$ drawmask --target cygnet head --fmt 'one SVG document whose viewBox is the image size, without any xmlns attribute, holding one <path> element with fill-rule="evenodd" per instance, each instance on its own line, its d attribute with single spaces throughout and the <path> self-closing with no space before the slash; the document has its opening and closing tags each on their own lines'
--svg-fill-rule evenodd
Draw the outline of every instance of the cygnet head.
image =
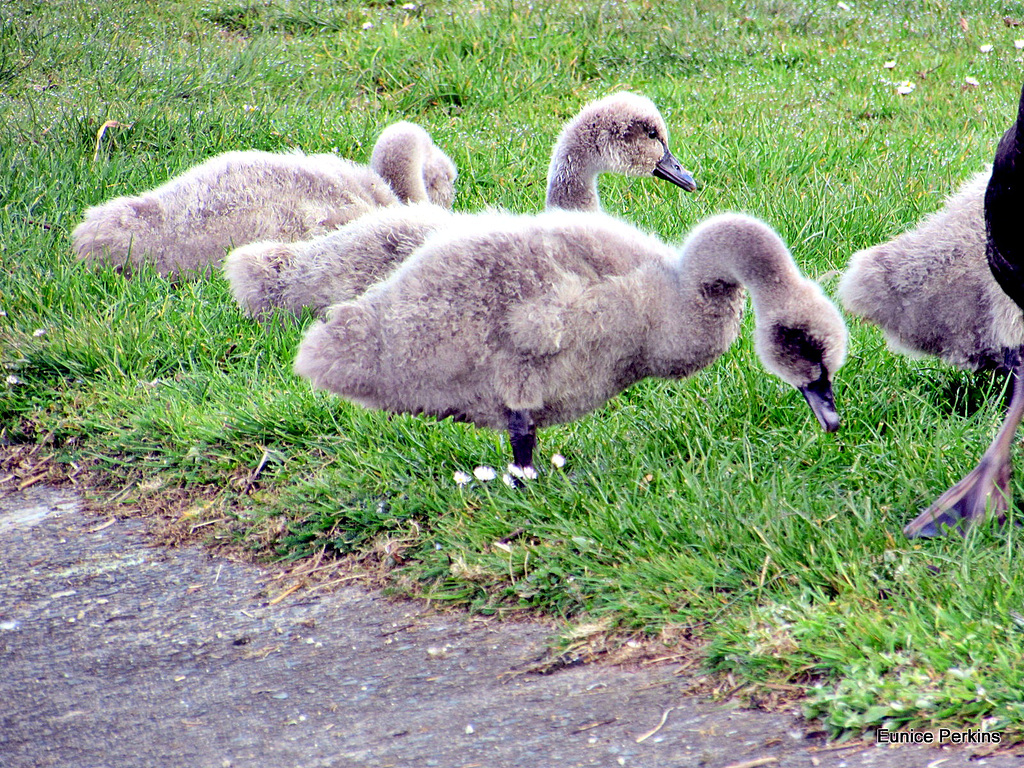
<svg viewBox="0 0 1024 768">
<path fill-rule="evenodd" d="M 454 163 L 432 140 L 426 130 L 412 122 L 400 121 L 390 125 L 382 131 L 373 149 L 370 165 L 391 187 L 403 203 L 429 202 L 450 209 L 454 200 L 457 169 Z"/>
<path fill-rule="evenodd" d="M 845 361 L 848 339 L 847 327 L 840 313 L 816 283 L 804 278 L 784 306 L 760 312 L 755 304 L 757 327 L 755 334 L 755 348 L 765 368 L 800 391 L 823 429 L 828 432 L 835 432 L 840 424 L 832 387 L 832 377 Z"/>
<path fill-rule="evenodd" d="M 423 164 L 423 180 L 429 202 L 450 210 L 453 206 L 455 195 L 455 183 L 457 176 L 457 169 L 453 161 L 435 145 L 432 145 Z"/>
<path fill-rule="evenodd" d="M 755 350 L 766 369 L 801 392 L 823 429 L 828 432 L 836 431 L 840 424 L 832 389 L 832 377 L 845 361 L 848 339 L 847 327 L 841 314 L 819 285 L 802 274 L 781 237 L 766 223 L 745 214 L 729 213 L 710 218 L 693 229 L 684 245 L 684 252 L 707 263 L 718 263 L 750 292 L 755 316 Z"/>
<path fill-rule="evenodd" d="M 578 176 L 581 181 L 590 180 L 603 171 L 633 176 L 653 176 L 672 182 L 687 191 L 695 191 L 697 182 L 670 152 L 667 126 L 655 104 L 648 97 L 628 92 L 620 92 L 587 104 L 562 130 L 553 153 L 549 170 L 548 205 L 566 208 L 580 207 L 558 198 L 558 186 L 566 187 L 566 175 Z"/>
<path fill-rule="evenodd" d="M 837 310 L 828 301 L 822 301 L 806 322 L 778 322 L 758 331 L 755 342 L 759 356 L 767 369 L 797 388 L 803 395 L 822 428 L 828 432 L 835 432 L 840 424 L 831 383 L 833 374 L 844 361 L 846 348 L 846 328 Z"/>
</svg>

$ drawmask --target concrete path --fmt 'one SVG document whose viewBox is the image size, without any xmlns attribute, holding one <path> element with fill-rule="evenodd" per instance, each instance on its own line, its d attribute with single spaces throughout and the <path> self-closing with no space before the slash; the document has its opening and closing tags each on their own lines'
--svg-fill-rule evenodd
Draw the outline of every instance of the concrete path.
<svg viewBox="0 0 1024 768">
<path fill-rule="evenodd" d="M 58 489 L 33 488 L 0 497 L 0 765 L 4 768 L 123 768 L 141 766 L 205 768 L 422 767 L 471 768 L 606 766 L 631 768 L 777 766 L 784 768 L 1010 768 L 1023 762 L 1007 755 L 979 760 L 962 748 L 845 748 L 809 738 L 797 717 L 751 712 L 683 696 L 687 681 L 667 665 L 635 672 L 604 666 L 572 668 L 547 676 L 507 674 L 542 654 L 547 630 L 536 624 L 502 624 L 451 614 L 437 615 L 421 602 L 391 600 L 361 588 L 295 594 L 273 605 L 263 591 L 266 571 L 211 556 L 199 548 L 166 549 L 149 545 L 143 522 L 83 514 L 75 495 Z"/>
</svg>

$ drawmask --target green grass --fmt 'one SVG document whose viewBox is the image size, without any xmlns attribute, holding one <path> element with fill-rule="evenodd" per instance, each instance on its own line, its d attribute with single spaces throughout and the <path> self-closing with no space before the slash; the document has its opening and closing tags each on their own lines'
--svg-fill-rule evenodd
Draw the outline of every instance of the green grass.
<svg viewBox="0 0 1024 768">
<path fill-rule="evenodd" d="M 689 381 L 644 381 L 585 419 L 540 433 L 540 458 L 561 452 L 569 462 L 519 491 L 495 482 L 456 487 L 453 472 L 508 461 L 504 436 L 459 425 L 364 411 L 317 392 L 291 374 L 291 360 L 308 318 L 260 325 L 241 317 L 220 277 L 173 284 L 143 270 L 130 280 L 81 267 L 70 257 L 69 234 L 87 206 L 154 186 L 212 154 L 236 148 L 331 150 L 364 161 L 380 128 L 397 119 L 420 121 L 459 164 L 457 209 L 540 210 L 549 149 L 562 123 L 586 100 L 627 86 L 652 96 L 669 121 L 674 151 L 703 185 L 690 197 L 656 180 L 605 178 L 600 185 L 606 209 L 672 240 L 717 210 L 744 210 L 767 219 L 783 234 L 803 268 L 831 289 L 851 252 L 907 229 L 991 158 L 996 140 L 1013 118 L 1024 62 L 1004 17 L 1024 19 L 1023 3 L 941 2 L 758 2 L 476 3 L 183 2 L 11 0 L 0 8 L 0 334 L 0 427 L 7 442 L 39 444 L 40 456 L 97 467 L 111 484 L 138 483 L 120 498 L 220 486 L 235 540 L 270 559 L 386 551 L 393 585 L 489 614 L 529 608 L 562 618 L 568 628 L 591 621 L 632 634 L 685 628 L 708 641 L 705 665 L 747 683 L 785 683 L 806 689 L 805 710 L 837 734 L 880 726 L 979 725 L 1024 738 L 1024 555 L 1017 527 L 976 529 L 966 540 L 907 542 L 900 528 L 975 463 L 1001 417 L 1001 382 L 888 353 L 877 329 L 853 322 L 851 356 L 835 385 L 845 425 L 836 435 L 821 434 L 797 393 L 766 374 L 755 361 L 748 321 L 739 344 Z M 894 84 L 906 79 L 916 90 L 900 97 Z"/>
</svg>

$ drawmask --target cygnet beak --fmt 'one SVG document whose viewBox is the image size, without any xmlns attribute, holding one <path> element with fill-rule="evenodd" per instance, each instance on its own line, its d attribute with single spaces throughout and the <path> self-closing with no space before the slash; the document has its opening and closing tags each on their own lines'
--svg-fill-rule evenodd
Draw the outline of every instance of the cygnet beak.
<svg viewBox="0 0 1024 768">
<path fill-rule="evenodd" d="M 654 176 L 677 185 L 686 191 L 694 191 L 698 188 L 695 180 L 691 174 L 683 168 L 677 159 L 672 154 L 666 147 L 664 155 L 657 163 L 653 172 Z"/>
<path fill-rule="evenodd" d="M 824 431 L 829 432 L 836 432 L 840 425 L 840 418 L 836 409 L 832 387 L 826 371 L 822 365 L 822 374 L 818 379 L 805 386 L 798 387 Z"/>
</svg>

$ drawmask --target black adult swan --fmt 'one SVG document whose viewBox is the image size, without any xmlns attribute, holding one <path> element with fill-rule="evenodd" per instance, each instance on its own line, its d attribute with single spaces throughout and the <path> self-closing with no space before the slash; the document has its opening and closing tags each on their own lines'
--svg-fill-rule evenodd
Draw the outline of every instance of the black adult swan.
<svg viewBox="0 0 1024 768">
<path fill-rule="evenodd" d="M 947 491 L 933 504 L 904 528 L 904 534 L 910 538 L 938 536 L 952 529 L 961 533 L 974 524 L 984 521 L 990 513 L 1003 523 L 1010 503 L 1011 446 L 1018 426 L 1024 417 L 1024 372 L 1019 353 L 1014 368 L 1013 392 L 1004 423 L 977 466 L 962 480 Z M 1024 159 L 1021 154 L 1024 144 L 1024 90 L 1022 90 L 1017 118 L 1001 139 L 996 151 L 992 172 L 984 197 L 984 212 L 986 235 L 986 255 L 990 270 L 1000 286 L 1019 308 L 1024 309 L 1024 232 L 1020 218 L 1024 208 Z"/>
</svg>

